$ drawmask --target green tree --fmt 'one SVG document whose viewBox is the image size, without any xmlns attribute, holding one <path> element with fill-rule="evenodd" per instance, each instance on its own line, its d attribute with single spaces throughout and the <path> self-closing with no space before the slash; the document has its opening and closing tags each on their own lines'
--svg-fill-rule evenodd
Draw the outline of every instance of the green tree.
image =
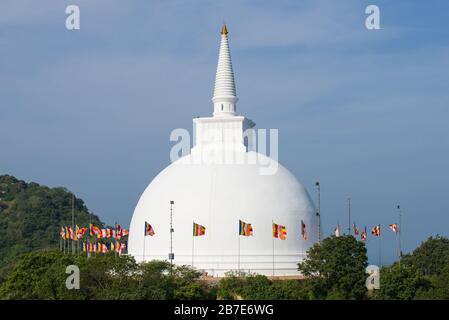
<svg viewBox="0 0 449 320">
<path fill-rule="evenodd" d="M 244 285 L 244 273 L 239 274 L 233 271 L 226 273 L 225 277 L 219 280 L 217 291 L 217 295 L 219 299 L 230 300 L 235 299 L 242 294 L 242 290 Z"/>
<path fill-rule="evenodd" d="M 72 199 L 73 194 L 63 187 L 51 188 L 34 183 L 27 183 L 8 175 L 0 175 L 0 268 L 5 266 L 24 253 L 45 248 L 58 248 L 60 240 L 59 231 L 62 225 L 71 225 Z M 80 226 L 87 226 L 90 218 L 89 211 L 82 200 L 75 197 L 74 208 L 76 223 Z M 102 225 L 98 217 L 92 214 L 91 219 L 94 224 Z M 0 278 L 5 277 L 0 274 Z"/>
<path fill-rule="evenodd" d="M 416 294 L 416 299 L 432 299 L 445 300 L 449 300 L 449 266 L 445 265 L 439 273 L 426 278 L 430 281 L 430 286 L 422 288 L 420 288 Z"/>
<path fill-rule="evenodd" d="M 414 299 L 419 290 L 424 290 L 429 287 L 430 283 L 424 277 L 419 269 L 413 266 L 396 263 L 391 266 L 385 267 L 382 268 L 380 274 L 380 289 L 374 292 L 374 297 L 376 298 L 390 300 L 409 300 Z"/>
<path fill-rule="evenodd" d="M 366 277 L 365 269 L 367 265 L 367 260 L 366 249 L 364 243 L 357 241 L 353 236 L 345 236 L 339 237 L 331 236 L 316 244 L 308 250 L 306 259 L 302 262 L 298 264 L 298 269 L 304 275 L 313 281 L 311 283 L 313 286 L 312 291 L 314 298 L 323 299 L 362 299 L 366 297 L 366 289 L 365 285 Z"/>
<path fill-rule="evenodd" d="M 3 299 L 39 299 L 43 300 L 72 299 L 80 298 L 78 290 L 68 290 L 65 286 L 65 281 L 68 275 L 65 272 L 67 266 L 73 264 L 80 265 L 79 256 L 63 255 L 56 251 L 36 251 L 21 257 L 14 266 L 13 270 L 5 282 L 0 286 L 0 297 Z"/>
<path fill-rule="evenodd" d="M 438 235 L 435 237 L 430 237 L 414 250 L 412 254 L 407 255 L 401 260 L 402 264 L 412 265 L 420 270 L 424 276 L 439 275 L 449 264 L 449 239 Z"/>
</svg>

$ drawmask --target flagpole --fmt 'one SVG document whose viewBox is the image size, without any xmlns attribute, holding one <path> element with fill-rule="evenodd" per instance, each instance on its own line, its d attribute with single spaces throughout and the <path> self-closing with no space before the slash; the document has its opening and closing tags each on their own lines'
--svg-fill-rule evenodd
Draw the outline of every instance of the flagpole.
<svg viewBox="0 0 449 320">
<path fill-rule="evenodd" d="M 318 221 L 318 242 L 321 242 L 321 218 L 320 201 L 320 184 L 318 180 L 315 184 L 317 188 L 318 198 L 318 209 L 317 213 Z"/>
<path fill-rule="evenodd" d="M 397 247 L 398 263 L 400 263 L 400 252 L 399 237 L 399 231 L 398 229 L 396 233 Z"/>
<path fill-rule="evenodd" d="M 348 197 L 348 225 L 348 234 L 351 235 L 351 199 L 352 198 Z"/>
<path fill-rule="evenodd" d="M 378 236 L 379 240 L 379 267 L 380 267 L 382 266 L 381 261 L 381 240 L 380 231 Z"/>
<path fill-rule="evenodd" d="M 114 255 L 116 259 L 117 257 L 117 251 L 115 247 L 116 244 L 115 240 L 117 235 L 117 220 L 115 223 L 115 237 L 113 237 L 113 240 L 112 238 L 111 243 L 114 242 Z M 114 236 L 114 234 L 111 235 Z"/>
<path fill-rule="evenodd" d="M 240 221 L 239 223 L 239 227 L 238 242 L 238 273 L 240 277 L 240 237 L 241 239 L 240 230 Z"/>
<path fill-rule="evenodd" d="M 300 239 L 301 250 L 300 255 L 302 258 L 303 254 L 303 243 L 304 239 L 303 228 L 303 222 L 301 219 L 301 236 L 300 234 L 301 240 Z"/>
<path fill-rule="evenodd" d="M 274 278 L 275 272 L 275 258 L 274 254 L 275 252 L 274 243 L 275 245 L 273 230 L 274 221 L 272 219 L 272 275 Z"/>
<path fill-rule="evenodd" d="M 75 248 L 73 237 L 74 227 L 74 196 L 72 193 L 72 227 L 71 225 L 72 233 L 71 241 L 72 247 L 72 254 L 74 254 Z"/>
<path fill-rule="evenodd" d="M 192 238 L 192 269 L 194 266 L 194 243 L 195 235 L 194 233 L 195 225 L 194 221 L 192 221 L 193 223 Z"/>
<path fill-rule="evenodd" d="M 398 245 L 399 257 L 399 261 L 401 260 L 402 256 L 401 240 L 402 226 L 402 212 L 400 206 L 400 205 L 397 206 L 399 213 L 398 212 L 399 218 L 399 223 L 397 235 L 398 235 Z"/>
<path fill-rule="evenodd" d="M 145 262 L 145 240 L 146 236 L 144 233 L 143 242 L 143 258 L 142 262 Z"/>
</svg>

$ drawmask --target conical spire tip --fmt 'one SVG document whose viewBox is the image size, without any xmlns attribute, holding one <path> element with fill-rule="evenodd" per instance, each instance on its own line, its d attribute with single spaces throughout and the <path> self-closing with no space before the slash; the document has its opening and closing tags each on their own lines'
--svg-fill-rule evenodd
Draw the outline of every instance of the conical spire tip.
<svg viewBox="0 0 449 320">
<path fill-rule="evenodd" d="M 221 35 L 227 35 L 228 33 L 228 31 L 225 23 L 223 23 L 223 25 L 221 29 Z"/>
</svg>

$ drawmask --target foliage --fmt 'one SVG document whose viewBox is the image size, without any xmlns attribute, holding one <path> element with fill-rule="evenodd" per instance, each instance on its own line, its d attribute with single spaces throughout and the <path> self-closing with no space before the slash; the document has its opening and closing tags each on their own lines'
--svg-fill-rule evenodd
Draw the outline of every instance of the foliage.
<svg viewBox="0 0 449 320">
<path fill-rule="evenodd" d="M 423 275 L 428 276 L 437 275 L 441 273 L 445 266 L 449 266 L 449 239 L 438 235 L 435 237 L 430 237 L 425 241 L 409 255 L 403 256 L 402 262 L 408 265 L 412 265 L 417 268 L 421 271 Z"/>
<path fill-rule="evenodd" d="M 424 277 L 420 270 L 415 267 L 404 264 L 395 263 L 391 266 L 382 268 L 380 274 L 380 289 L 375 292 L 375 297 L 380 299 L 393 300 L 409 300 L 414 299 L 417 292 L 429 287 L 429 282 Z"/>
<path fill-rule="evenodd" d="M 400 264 L 395 264 L 389 267 L 383 268 L 381 272 L 381 288 L 376 296 L 383 299 L 449 299 L 449 239 L 438 235 L 435 237 L 430 237 L 411 253 L 403 257 Z"/>
<path fill-rule="evenodd" d="M 366 289 L 365 285 L 366 277 L 365 269 L 367 265 L 366 249 L 364 243 L 357 241 L 353 236 L 345 236 L 339 237 L 331 236 L 316 244 L 308 250 L 307 258 L 302 262 L 298 264 L 298 269 L 306 276 L 313 280 L 311 283 L 313 287 L 312 294 L 316 299 L 363 299 L 366 295 Z"/>
<path fill-rule="evenodd" d="M 7 280 L 0 287 L 0 299 L 42 299 L 49 300 L 72 299 L 107 300 L 168 299 L 205 299 L 216 298 L 200 279 L 200 273 L 192 268 L 184 266 L 174 266 L 172 272 L 169 263 L 162 261 L 154 261 L 141 264 L 137 264 L 131 256 L 115 256 L 111 254 L 88 257 L 81 255 L 66 255 L 56 250 L 46 251 L 42 250 L 26 254 L 19 258 Z M 79 267 L 80 273 L 80 289 L 67 289 L 65 283 L 68 275 L 65 268 L 70 265 L 75 265 Z"/>
<path fill-rule="evenodd" d="M 61 187 L 51 188 L 34 183 L 27 183 L 7 175 L 1 175 L 0 180 L 0 269 L 10 263 L 18 256 L 24 253 L 45 248 L 53 248 L 59 245 L 59 231 L 62 225 L 71 225 L 72 195 L 67 189 Z M 83 201 L 75 197 L 74 208 L 76 223 L 81 226 L 87 226 L 89 219 L 89 212 Z M 91 215 L 92 222 L 98 225 L 102 225 L 97 216 Z M 5 277 L 0 273 L 0 280 Z"/>
<path fill-rule="evenodd" d="M 441 269 L 439 273 L 434 275 L 428 276 L 427 278 L 430 283 L 430 286 L 426 288 L 420 288 L 416 294 L 415 298 L 420 299 L 449 300 L 449 265 L 444 265 Z"/>
<path fill-rule="evenodd" d="M 217 295 L 220 299 L 227 299 L 225 300 L 236 299 L 263 300 L 301 300 L 310 299 L 314 296 L 310 294 L 310 286 L 308 280 L 269 280 L 266 276 L 254 274 L 230 272 L 218 282 Z"/>
</svg>

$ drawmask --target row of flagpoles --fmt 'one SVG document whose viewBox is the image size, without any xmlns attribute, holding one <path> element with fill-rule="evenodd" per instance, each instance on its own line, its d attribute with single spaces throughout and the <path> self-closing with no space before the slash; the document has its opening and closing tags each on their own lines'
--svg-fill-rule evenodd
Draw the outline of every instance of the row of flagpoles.
<svg viewBox="0 0 449 320">
<path fill-rule="evenodd" d="M 278 238 L 281 240 L 286 240 L 287 235 L 287 231 L 286 226 L 280 225 L 273 222 L 272 225 L 272 234 L 274 238 Z M 253 236 L 253 229 L 252 224 L 239 220 L 239 236 Z M 193 237 L 202 236 L 206 234 L 206 227 L 197 223 L 193 222 L 193 234 L 192 232 Z M 144 236 L 153 236 L 156 234 L 151 224 L 145 221 Z M 306 225 L 301 219 L 301 235 L 303 240 L 307 240 L 307 234 Z"/>
<path fill-rule="evenodd" d="M 356 238 L 360 233 L 360 239 L 360 240 L 365 241 L 367 240 L 367 227 L 365 226 L 361 233 L 359 231 L 359 230 L 355 223 L 353 223 L 353 227 L 354 235 Z M 371 229 L 371 234 L 376 237 L 380 237 L 380 232 L 381 228 L 379 223 Z M 390 224 L 389 224 L 388 228 L 397 235 L 399 232 L 398 225 L 396 223 Z M 340 235 L 340 227 L 338 223 L 336 227 L 334 230 L 334 235 L 337 237 L 341 236 Z"/>
<path fill-rule="evenodd" d="M 272 221 L 273 252 L 273 275 L 274 273 L 274 239 L 286 240 L 287 236 L 287 230 L 286 226 L 278 224 Z M 238 268 L 240 271 L 240 236 L 253 236 L 254 229 L 251 223 L 247 223 L 239 219 L 239 229 L 238 258 Z M 206 235 L 206 227 L 193 221 L 192 238 L 192 267 L 194 264 L 194 241 L 195 237 Z M 156 233 L 151 224 L 145 221 L 143 253 L 143 260 L 145 260 L 145 240 L 146 236 L 155 236 Z M 355 223 L 353 223 L 354 238 L 358 239 L 359 234 L 361 241 L 367 241 L 367 229 L 366 225 L 360 233 L 360 231 Z M 307 240 L 307 227 L 303 220 L 301 220 L 300 231 L 302 240 Z M 371 230 L 372 235 L 380 239 L 381 231 L 381 225 L 377 223 Z M 388 224 L 388 228 L 399 237 L 399 229 L 396 223 Z M 338 223 L 334 230 L 334 234 L 337 238 L 340 236 L 340 227 Z M 398 239 L 398 249 L 399 259 L 401 254 L 400 249 L 400 243 Z M 379 264 L 381 264 L 380 257 L 380 241 L 379 244 Z"/>
<path fill-rule="evenodd" d="M 66 252 L 66 242 L 78 243 L 71 248 L 75 248 L 73 253 L 76 253 L 76 249 L 78 246 L 78 252 L 84 252 L 88 254 L 91 253 L 103 253 L 114 252 L 120 254 L 124 253 L 127 247 L 125 242 L 120 242 L 121 239 L 129 234 L 129 230 L 122 228 L 119 224 L 115 224 L 115 228 L 100 228 L 90 223 L 89 227 L 80 227 L 77 225 L 73 228 L 69 226 L 65 226 L 61 227 L 59 234 L 61 238 L 60 245 L 60 250 Z M 109 239 L 112 241 L 108 244 L 99 242 L 100 239 Z M 79 241 L 86 236 L 88 242 L 83 242 Z"/>
<path fill-rule="evenodd" d="M 401 245 L 400 234 L 400 230 L 397 223 L 393 223 L 388 225 L 388 229 L 392 231 L 395 234 L 397 242 L 397 256 L 399 262 L 402 256 Z M 383 265 L 382 264 L 381 253 L 381 225 L 377 224 L 371 228 L 371 233 L 374 237 L 378 239 L 379 258 L 379 266 Z M 360 232 L 356 224 L 354 222 L 352 226 L 353 230 L 354 236 L 357 239 L 360 233 L 360 240 L 363 241 L 367 241 L 367 227 L 365 226 L 363 230 Z M 334 235 L 339 238 L 340 235 L 340 227 L 338 223 L 334 231 Z"/>
<path fill-rule="evenodd" d="M 275 250 L 274 239 L 286 240 L 287 236 L 287 230 L 286 226 L 278 224 L 272 221 L 273 253 L 273 274 L 274 276 L 275 264 Z M 238 270 L 240 273 L 240 236 L 248 237 L 253 236 L 254 229 L 251 223 L 247 223 L 239 219 L 238 232 L 239 237 L 238 246 Z M 194 260 L 195 252 L 194 248 L 195 238 L 206 234 L 206 227 L 193 221 L 192 236 L 192 266 L 194 266 Z M 145 220 L 144 232 L 143 245 L 143 261 L 145 260 L 146 252 L 145 240 L 147 236 L 154 237 L 156 233 L 152 225 Z M 307 230 L 306 225 L 302 219 L 301 222 L 301 237 L 303 240 L 307 240 Z"/>
</svg>

